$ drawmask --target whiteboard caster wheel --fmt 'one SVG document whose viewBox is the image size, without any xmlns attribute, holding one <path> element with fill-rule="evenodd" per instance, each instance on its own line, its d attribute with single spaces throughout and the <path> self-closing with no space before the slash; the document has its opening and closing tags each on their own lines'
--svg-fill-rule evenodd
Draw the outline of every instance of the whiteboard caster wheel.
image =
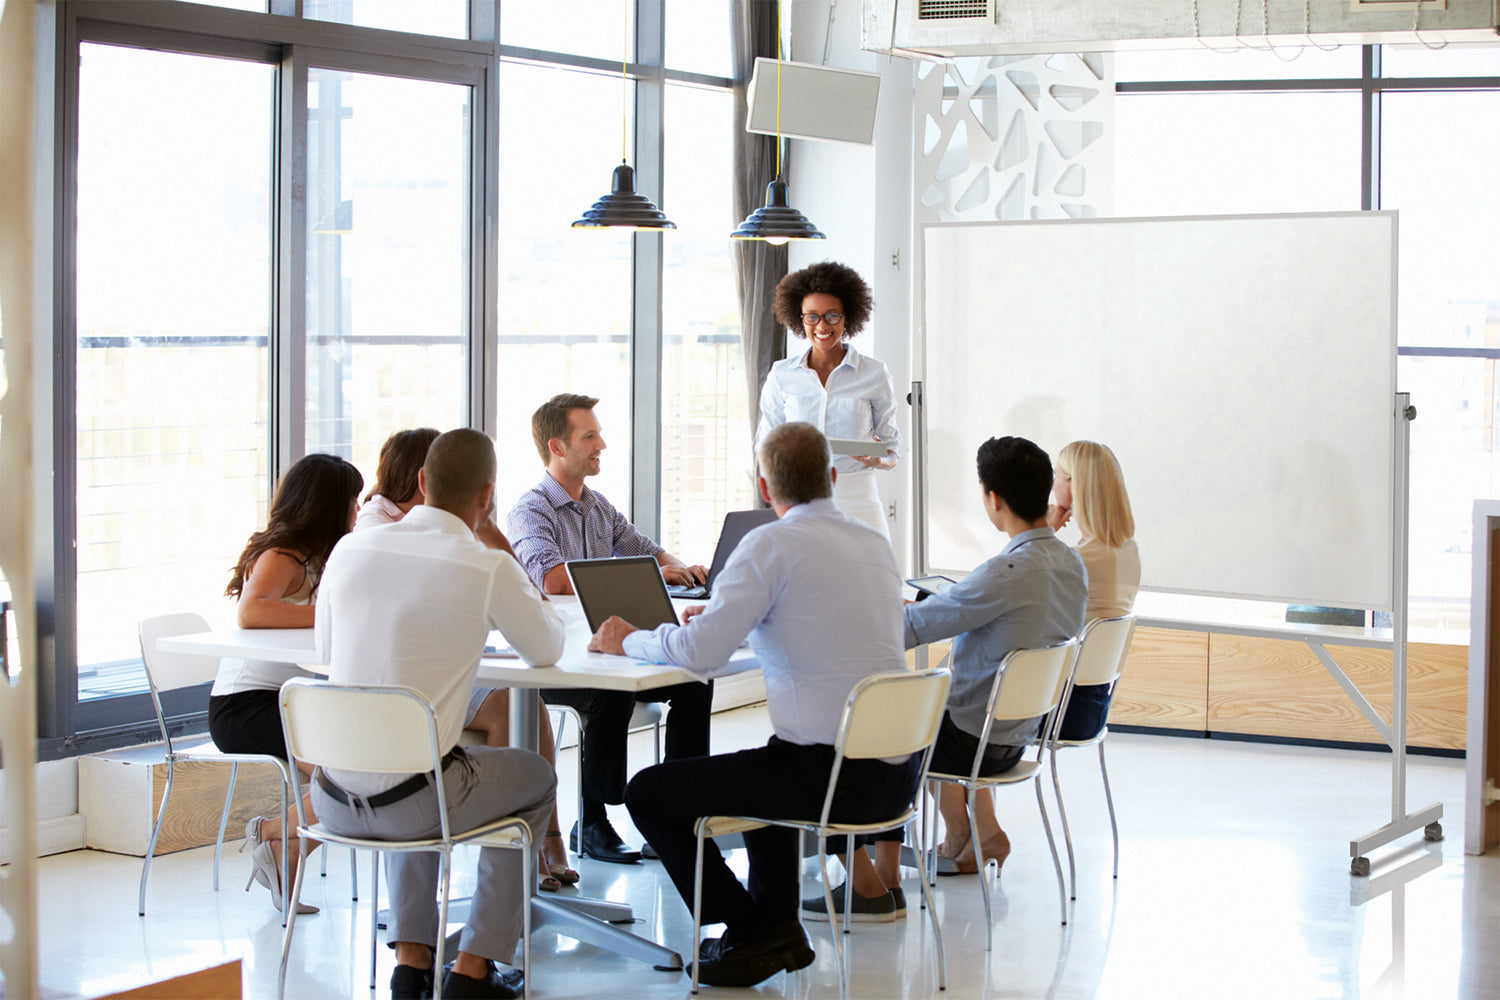
<svg viewBox="0 0 1500 1000">
<path fill-rule="evenodd" d="M 1443 839 L 1443 833 L 1441 823 L 1435 822 L 1427 825 L 1424 829 L 1424 839 L 1427 841 L 1439 841 Z"/>
<path fill-rule="evenodd" d="M 1352 876 L 1368 876 L 1371 868 L 1369 859 L 1366 857 L 1355 857 L 1351 862 L 1350 870 Z"/>
</svg>

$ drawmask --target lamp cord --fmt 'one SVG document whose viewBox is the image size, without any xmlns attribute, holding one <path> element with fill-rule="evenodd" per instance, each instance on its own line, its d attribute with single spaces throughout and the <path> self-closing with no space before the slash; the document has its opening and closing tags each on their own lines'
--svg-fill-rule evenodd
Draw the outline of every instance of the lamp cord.
<svg viewBox="0 0 1500 1000">
<path fill-rule="evenodd" d="M 783 53 L 782 45 L 781 0 L 777 0 L 776 15 L 777 69 L 776 127 L 777 131 L 776 152 L 777 166 L 776 173 L 777 179 L 782 177 L 782 140 L 780 119 L 781 103 L 781 68 Z"/>
<path fill-rule="evenodd" d="M 629 97 L 628 78 L 628 50 L 630 35 L 630 24 L 629 20 L 630 4 L 627 2 L 621 5 L 625 13 L 622 34 L 622 163 L 628 162 L 628 101 Z"/>
</svg>

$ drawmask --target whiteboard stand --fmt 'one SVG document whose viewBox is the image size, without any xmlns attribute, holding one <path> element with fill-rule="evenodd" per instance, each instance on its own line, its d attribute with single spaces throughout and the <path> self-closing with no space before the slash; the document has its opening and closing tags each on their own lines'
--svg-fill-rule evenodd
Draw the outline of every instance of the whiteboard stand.
<svg viewBox="0 0 1500 1000">
<path fill-rule="evenodd" d="M 1358 628 L 1288 624 L 1280 627 L 1250 626 L 1138 616 L 1138 627 L 1201 631 L 1304 642 L 1392 751 L 1391 821 L 1350 841 L 1351 875 L 1368 877 L 1370 870 L 1368 852 L 1421 830 L 1426 841 L 1441 841 L 1443 806 L 1439 801 L 1411 814 L 1406 810 L 1407 676 L 1409 501 L 1409 460 L 1410 424 L 1416 414 L 1408 393 L 1395 393 L 1393 410 L 1392 523 L 1392 631 L 1389 639 Z M 1392 649 L 1393 699 L 1392 720 L 1389 726 L 1325 646 L 1334 645 Z M 913 412 L 913 564 L 922 575 L 933 571 L 927 560 L 926 420 L 921 381 L 913 381 L 910 400 Z M 925 644 L 916 649 L 917 667 L 922 670 L 928 664 Z"/>
<path fill-rule="evenodd" d="M 1421 830 L 1428 841 L 1442 840 L 1442 803 L 1435 803 L 1409 814 L 1406 807 L 1407 682 L 1409 499 L 1409 459 L 1410 425 L 1416 414 L 1408 393 L 1396 393 L 1395 400 L 1393 516 L 1393 689 L 1392 720 L 1387 740 L 1392 750 L 1391 822 L 1350 841 L 1351 875 L 1366 876 L 1370 873 L 1369 851 Z M 1348 692 L 1353 686 L 1322 649 L 1314 649 Z M 1360 706 L 1367 716 L 1372 714 L 1366 703 Z"/>
</svg>

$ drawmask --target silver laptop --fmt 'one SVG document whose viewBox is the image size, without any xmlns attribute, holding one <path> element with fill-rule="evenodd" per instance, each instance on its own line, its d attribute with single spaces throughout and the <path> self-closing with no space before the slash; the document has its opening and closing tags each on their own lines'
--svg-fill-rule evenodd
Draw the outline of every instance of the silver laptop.
<svg viewBox="0 0 1500 1000">
<path fill-rule="evenodd" d="M 647 556 L 576 560 L 565 563 L 566 569 L 591 631 L 597 631 L 600 625 L 612 615 L 617 615 L 635 627 L 648 630 L 665 623 L 679 623 L 655 558 Z"/>
<path fill-rule="evenodd" d="M 768 508 L 728 512 L 725 517 L 712 562 L 708 571 L 706 583 L 702 585 L 667 585 L 668 592 L 674 597 L 696 599 L 709 597 L 713 584 L 734 550 L 747 533 L 757 527 L 778 520 L 774 509 Z"/>
</svg>

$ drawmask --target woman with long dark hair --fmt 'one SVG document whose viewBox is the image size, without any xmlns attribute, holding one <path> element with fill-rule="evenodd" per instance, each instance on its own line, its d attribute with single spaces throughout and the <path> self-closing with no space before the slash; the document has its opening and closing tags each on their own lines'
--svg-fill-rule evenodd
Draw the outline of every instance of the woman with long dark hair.
<svg viewBox="0 0 1500 1000">
<path fill-rule="evenodd" d="M 297 461 L 283 476 L 273 498 L 266 528 L 251 535 L 232 572 L 226 595 L 238 599 L 237 624 L 242 628 L 310 628 L 314 623 L 314 597 L 320 572 L 334 545 L 351 529 L 363 478 L 351 463 L 330 454 L 311 454 Z M 210 733 L 217 747 L 229 753 L 256 753 L 287 757 L 278 704 L 278 692 L 285 679 L 314 676 L 292 664 L 224 657 L 208 701 Z M 291 877 L 295 878 L 298 842 L 284 833 L 295 826 L 294 812 L 285 816 L 252 817 L 245 829 L 246 846 L 253 847 L 251 880 L 266 886 L 278 911 L 282 909 L 284 893 L 280 878 L 280 857 L 290 849 Z M 316 912 L 316 908 L 305 906 L 298 912 Z"/>
</svg>

